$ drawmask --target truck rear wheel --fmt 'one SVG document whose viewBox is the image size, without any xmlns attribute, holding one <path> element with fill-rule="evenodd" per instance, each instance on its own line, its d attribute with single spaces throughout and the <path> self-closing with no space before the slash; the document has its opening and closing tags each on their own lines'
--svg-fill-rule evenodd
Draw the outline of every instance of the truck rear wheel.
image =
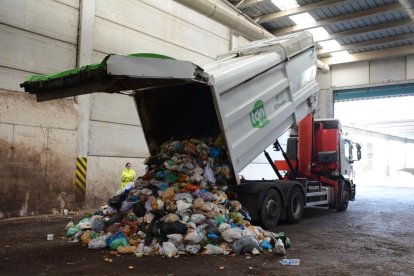
<svg viewBox="0 0 414 276">
<path fill-rule="evenodd" d="M 269 229 L 276 226 L 279 220 L 281 211 L 281 201 L 278 192 L 273 189 L 269 189 L 271 190 L 266 191 L 266 195 L 261 203 L 260 214 L 260 222 L 262 226 L 266 229 Z"/>
<path fill-rule="evenodd" d="M 302 190 L 298 187 L 294 187 L 291 191 L 288 200 L 287 208 L 286 209 L 288 222 L 292 224 L 298 223 L 301 219 L 303 214 L 304 208 L 304 198 Z"/>
<path fill-rule="evenodd" d="M 345 186 L 343 192 L 342 191 L 340 202 L 336 209 L 338 211 L 345 211 L 348 207 L 351 194 L 351 192 L 349 188 L 349 186 L 344 183 L 343 184 L 347 186 Z"/>
</svg>

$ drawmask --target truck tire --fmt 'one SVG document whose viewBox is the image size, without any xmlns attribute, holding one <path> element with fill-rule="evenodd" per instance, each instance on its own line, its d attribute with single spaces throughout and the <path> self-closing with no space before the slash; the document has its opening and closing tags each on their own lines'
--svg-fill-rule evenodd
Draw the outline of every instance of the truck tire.
<svg viewBox="0 0 414 276">
<path fill-rule="evenodd" d="M 348 207 L 349 202 L 351 194 L 351 192 L 349 188 L 349 185 L 346 185 L 343 181 L 343 185 L 345 185 L 344 189 L 341 195 L 340 203 L 337 205 L 336 210 L 339 211 L 345 211 Z"/>
<path fill-rule="evenodd" d="M 298 223 L 301 219 L 303 214 L 304 208 L 304 196 L 302 190 L 298 187 L 294 187 L 291 191 L 289 195 L 288 201 L 286 209 L 288 222 L 292 224 Z"/>
<path fill-rule="evenodd" d="M 279 220 L 281 211 L 281 201 L 278 192 L 273 189 L 269 189 L 271 190 L 266 191 L 266 194 L 262 201 L 260 205 L 261 206 L 260 211 L 260 223 L 265 229 L 269 229 L 276 226 Z"/>
</svg>

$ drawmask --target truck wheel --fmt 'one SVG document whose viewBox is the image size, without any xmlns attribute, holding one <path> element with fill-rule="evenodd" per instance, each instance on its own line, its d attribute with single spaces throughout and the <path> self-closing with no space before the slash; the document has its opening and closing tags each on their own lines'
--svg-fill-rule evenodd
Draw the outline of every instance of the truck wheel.
<svg viewBox="0 0 414 276">
<path fill-rule="evenodd" d="M 345 186 L 342 194 L 340 203 L 339 204 L 336 209 L 338 211 L 345 211 L 348 207 L 349 202 L 351 193 L 348 186 Z"/>
<path fill-rule="evenodd" d="M 281 211 L 281 202 L 280 197 L 277 191 L 271 189 L 267 191 L 266 190 L 266 195 L 261 203 L 260 214 L 260 222 L 262 226 L 266 229 L 269 229 L 276 226 L 279 220 Z"/>
<path fill-rule="evenodd" d="M 299 187 L 294 187 L 291 191 L 289 197 L 287 207 L 286 209 L 288 222 L 292 224 L 298 223 L 301 219 L 303 214 L 304 208 L 304 198 L 303 193 Z"/>
</svg>

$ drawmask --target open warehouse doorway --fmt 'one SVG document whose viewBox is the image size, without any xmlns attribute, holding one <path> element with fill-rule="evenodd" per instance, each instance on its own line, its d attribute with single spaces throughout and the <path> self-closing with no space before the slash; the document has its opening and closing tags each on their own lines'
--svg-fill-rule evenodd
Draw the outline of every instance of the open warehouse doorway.
<svg viewBox="0 0 414 276">
<path fill-rule="evenodd" d="M 338 90 L 334 90 L 334 116 L 342 121 L 343 130 L 351 140 L 360 143 L 362 147 L 362 159 L 354 164 L 356 174 L 355 179 L 356 183 L 361 186 L 369 185 L 374 186 L 403 187 L 414 188 L 414 115 L 412 111 L 414 104 L 414 83 L 403 83 L 405 84 L 373 87 L 367 87 Z"/>
</svg>

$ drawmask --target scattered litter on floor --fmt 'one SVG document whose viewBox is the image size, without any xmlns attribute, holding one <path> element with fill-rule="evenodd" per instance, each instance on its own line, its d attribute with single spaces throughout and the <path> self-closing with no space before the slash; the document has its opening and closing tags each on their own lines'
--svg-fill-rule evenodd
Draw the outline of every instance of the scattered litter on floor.
<svg viewBox="0 0 414 276">
<path fill-rule="evenodd" d="M 128 183 L 125 188 L 119 191 L 97 210 L 80 221 L 75 225 L 72 221 L 65 226 L 66 236 L 75 241 L 80 241 L 92 249 L 109 248 L 119 254 L 134 254 L 138 257 L 153 255 L 160 255 L 168 257 L 177 257 L 181 255 L 210 255 L 247 254 L 259 255 L 261 251 L 286 255 L 286 250 L 290 245 L 290 241 L 283 232 L 277 234 L 252 225 L 249 213 L 238 201 L 229 199 L 226 194 L 227 186 L 232 179 L 231 169 L 225 153 L 222 137 L 212 141 L 205 141 L 194 139 L 168 142 L 161 146 L 159 153 L 146 159 L 146 173 L 133 183 Z M 107 257 L 104 262 L 112 262 Z"/>
<path fill-rule="evenodd" d="M 282 265 L 295 266 L 296 266 L 300 265 L 300 259 L 283 259 L 279 261 Z"/>
</svg>

